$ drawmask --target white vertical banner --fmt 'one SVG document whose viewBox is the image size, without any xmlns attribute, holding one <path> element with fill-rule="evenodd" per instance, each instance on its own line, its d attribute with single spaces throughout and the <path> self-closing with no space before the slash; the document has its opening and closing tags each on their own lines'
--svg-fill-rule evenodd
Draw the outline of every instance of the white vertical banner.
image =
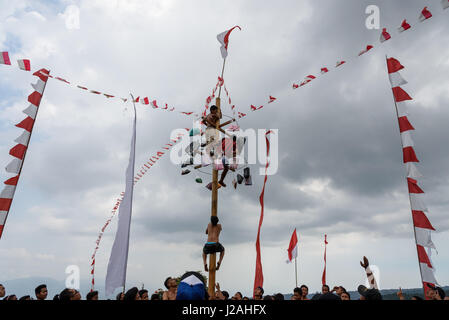
<svg viewBox="0 0 449 320">
<path fill-rule="evenodd" d="M 105 287 L 106 295 L 112 295 L 115 289 L 121 287 L 125 287 L 128 256 L 131 219 L 132 213 L 132 204 L 134 180 L 135 155 L 136 135 L 136 110 L 134 105 L 134 116 L 133 129 L 129 162 L 126 172 L 126 184 L 124 196 L 119 208 L 118 222 L 118 226 L 109 261 L 107 271 Z"/>
</svg>

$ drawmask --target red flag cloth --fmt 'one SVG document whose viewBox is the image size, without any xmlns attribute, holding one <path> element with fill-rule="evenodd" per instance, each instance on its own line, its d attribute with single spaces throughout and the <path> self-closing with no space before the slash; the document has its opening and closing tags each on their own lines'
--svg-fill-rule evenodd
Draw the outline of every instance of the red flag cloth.
<svg viewBox="0 0 449 320">
<path fill-rule="evenodd" d="M 17 144 L 16 146 L 11 149 L 10 150 L 9 154 L 14 157 L 19 158 L 17 159 L 23 160 L 24 155 L 26 151 L 27 147 L 21 144 Z"/>
<path fill-rule="evenodd" d="M 393 92 L 395 99 L 396 102 L 401 102 L 409 100 L 414 100 L 408 95 L 409 94 L 400 87 L 395 87 L 391 90 L 393 90 Z"/>
<path fill-rule="evenodd" d="M 31 70 L 30 61 L 31 60 L 25 59 L 21 59 L 23 60 L 18 60 L 18 65 L 21 70 L 29 71 Z"/>
<path fill-rule="evenodd" d="M 328 242 L 327 241 L 327 235 L 325 235 L 325 239 L 324 241 L 325 245 L 324 258 L 324 268 L 322 276 L 322 285 L 325 285 L 326 283 L 326 251 Z"/>
<path fill-rule="evenodd" d="M 42 96 L 39 92 L 35 91 L 33 93 L 28 96 L 28 102 L 36 106 L 39 106 L 40 102 L 42 98 Z"/>
<path fill-rule="evenodd" d="M 418 160 L 414 150 L 413 147 L 405 147 L 407 148 L 403 148 L 403 161 L 404 163 L 413 162 L 419 162 L 419 160 Z"/>
<path fill-rule="evenodd" d="M 387 61 L 388 72 L 389 74 L 394 73 L 404 68 L 398 60 L 394 58 L 388 58 Z"/>
<path fill-rule="evenodd" d="M 229 41 L 229 37 L 231 33 L 235 28 L 241 29 L 239 26 L 234 26 L 234 27 L 217 35 L 217 40 L 220 42 L 221 46 L 220 51 L 221 49 L 222 58 L 225 59 L 226 59 L 228 52 L 227 52 Z"/>
<path fill-rule="evenodd" d="M 157 101 L 155 100 L 154 99 L 151 103 L 154 108 L 159 108 L 157 104 Z"/>
<path fill-rule="evenodd" d="M 409 193 L 420 194 L 425 192 L 418 186 L 417 181 L 417 180 L 411 178 L 407 178 Z"/>
<path fill-rule="evenodd" d="M 11 64 L 8 52 L 0 52 L 0 64 L 11 65 Z"/>
<path fill-rule="evenodd" d="M 40 70 L 35 72 L 34 74 L 33 72 L 33 75 L 39 77 L 42 81 L 46 82 L 48 78 L 49 75 L 49 71 L 45 69 L 40 69 Z"/>
<path fill-rule="evenodd" d="M 265 188 L 267 180 L 267 169 L 269 165 L 269 161 L 268 156 L 269 158 L 270 145 L 268 135 L 273 132 L 271 130 L 266 132 L 265 136 L 266 140 L 267 152 L 267 160 L 265 168 L 265 174 L 263 187 L 259 198 L 261 207 L 261 211 L 258 230 L 256 244 L 256 263 L 255 274 L 254 289 L 253 294 L 257 287 L 263 287 L 263 280 L 264 282 L 263 274 L 261 258 L 260 243 L 260 235 L 261 227 L 263 222 L 264 214 L 264 196 Z"/>
<path fill-rule="evenodd" d="M 421 13 L 420 18 L 419 18 L 421 22 L 428 19 L 432 17 L 432 16 L 431 12 L 426 8 L 428 7 L 424 7 L 424 8 Z"/>
<path fill-rule="evenodd" d="M 325 68 L 321 68 L 321 73 L 323 74 L 328 72 L 329 71 L 328 68 L 324 67 Z"/>
<path fill-rule="evenodd" d="M 433 226 L 431 224 L 427 217 L 423 211 L 419 211 L 413 210 L 412 212 L 414 227 L 418 227 L 419 228 L 435 230 Z"/>
<path fill-rule="evenodd" d="M 296 228 L 295 228 L 291 237 L 291 238 L 288 249 L 288 258 L 290 262 L 297 257 L 297 245 L 298 241 L 297 237 Z"/>
<path fill-rule="evenodd" d="M 419 245 L 417 245 L 418 254 L 418 258 L 420 263 L 425 263 L 431 268 L 433 268 L 429 258 L 426 252 L 424 247 Z"/>
<path fill-rule="evenodd" d="M 269 102 L 267 103 L 271 103 L 275 101 L 277 99 L 275 97 L 271 96 L 269 96 Z"/>
<path fill-rule="evenodd" d="M 399 117 L 398 120 L 400 129 L 400 133 L 411 130 L 415 130 L 413 126 L 411 124 L 406 116 L 402 116 L 404 117 Z"/>
<path fill-rule="evenodd" d="M 5 185 L 11 185 L 16 186 L 18 182 L 19 176 L 18 174 L 17 176 L 16 176 L 5 181 L 4 182 Z"/>
<path fill-rule="evenodd" d="M 392 36 L 388 33 L 386 28 L 383 28 L 380 39 L 381 43 L 382 42 L 389 40 L 391 37 Z"/>
<path fill-rule="evenodd" d="M 300 86 L 297 84 L 293 83 L 293 87 L 292 85 L 293 89 L 296 89 Z"/>
<path fill-rule="evenodd" d="M 411 28 L 410 24 L 405 20 L 407 19 L 404 19 L 399 30 L 401 32 L 405 31 Z"/>
<path fill-rule="evenodd" d="M 0 198 L 0 211 L 4 211 L 8 212 L 10 208 L 12 201 L 12 199 L 6 198 Z"/>
<path fill-rule="evenodd" d="M 25 118 L 23 121 L 16 125 L 16 127 L 25 129 L 26 131 L 31 132 L 34 124 L 34 120 L 30 117 Z"/>
</svg>

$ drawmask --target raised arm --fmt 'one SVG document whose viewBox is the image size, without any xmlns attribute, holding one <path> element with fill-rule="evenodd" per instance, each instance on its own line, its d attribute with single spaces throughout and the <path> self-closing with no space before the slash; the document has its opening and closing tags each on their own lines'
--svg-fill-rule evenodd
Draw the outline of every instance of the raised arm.
<svg viewBox="0 0 449 320">
<path fill-rule="evenodd" d="M 363 258 L 363 262 L 361 261 L 360 263 L 363 268 L 364 268 L 369 282 L 370 288 L 373 288 L 378 289 L 377 283 L 373 274 L 370 268 L 369 267 L 369 263 L 368 259 L 364 256 Z"/>
<path fill-rule="evenodd" d="M 233 119 L 228 121 L 227 121 L 221 124 L 220 123 L 220 128 L 229 124 L 237 120 Z"/>
</svg>

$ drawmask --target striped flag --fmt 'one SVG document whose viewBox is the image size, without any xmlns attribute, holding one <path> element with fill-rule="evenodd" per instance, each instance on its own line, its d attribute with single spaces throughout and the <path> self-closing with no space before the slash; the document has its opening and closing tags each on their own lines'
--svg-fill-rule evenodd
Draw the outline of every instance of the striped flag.
<svg viewBox="0 0 449 320">
<path fill-rule="evenodd" d="M 217 39 L 221 45 L 220 50 L 221 50 L 221 54 L 224 60 L 225 59 L 227 58 L 228 52 L 227 52 L 229 41 L 229 37 L 231 33 L 235 28 L 241 29 L 239 26 L 234 26 L 234 27 L 221 33 L 217 35 Z"/>
<path fill-rule="evenodd" d="M 388 33 L 386 28 L 383 28 L 383 30 L 380 37 L 380 41 L 381 43 L 386 41 L 390 39 L 391 39 L 391 35 Z"/>
<path fill-rule="evenodd" d="M 401 25 L 402 26 L 398 28 L 399 32 L 403 32 L 411 28 L 410 24 L 405 20 L 407 19 L 404 19 Z"/>
<path fill-rule="evenodd" d="M 285 262 L 290 263 L 294 260 L 292 259 L 296 259 L 298 255 L 298 240 L 296 230 L 296 228 L 295 228 L 291 237 L 291 238 L 288 249 L 287 248 L 288 254 L 288 260 Z"/>
<path fill-rule="evenodd" d="M 419 17 L 419 21 L 422 22 L 432 17 L 432 16 L 431 12 L 426 8 L 428 7 L 424 7 L 424 8 L 421 13 Z"/>
<path fill-rule="evenodd" d="M 26 71 L 30 71 L 31 70 L 30 65 L 30 60 L 26 59 L 21 59 L 23 60 L 17 60 L 19 68 L 22 70 Z"/>
<path fill-rule="evenodd" d="M 11 64 L 8 52 L 0 52 L 0 64 L 11 65 Z"/>
</svg>

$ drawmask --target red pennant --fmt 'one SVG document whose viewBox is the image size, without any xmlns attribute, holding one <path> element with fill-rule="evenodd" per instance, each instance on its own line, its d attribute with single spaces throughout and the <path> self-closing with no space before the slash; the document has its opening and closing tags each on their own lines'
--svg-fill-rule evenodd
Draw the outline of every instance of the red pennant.
<svg viewBox="0 0 449 320">
<path fill-rule="evenodd" d="M 8 212 L 10 208 L 12 201 L 12 199 L 0 198 L 0 211 L 6 211 Z"/>
<path fill-rule="evenodd" d="M 435 230 L 426 215 L 423 211 L 419 211 L 413 210 L 412 212 L 414 227 L 418 227 L 419 228 Z"/>
<path fill-rule="evenodd" d="M 14 157 L 19 158 L 17 159 L 23 160 L 24 155 L 26 151 L 27 147 L 21 144 L 17 144 L 16 146 L 11 149 L 10 150 L 9 154 Z"/>
<path fill-rule="evenodd" d="M 418 258 L 420 263 L 425 263 L 430 267 L 428 268 L 433 268 L 429 258 L 426 252 L 424 247 L 419 245 L 417 245 L 418 253 Z"/>
<path fill-rule="evenodd" d="M 38 107 L 42 98 L 42 96 L 39 92 L 35 91 L 33 93 L 28 96 L 28 102 L 29 102 L 34 105 Z"/>
<path fill-rule="evenodd" d="M 395 99 L 396 102 L 401 102 L 409 100 L 414 100 L 408 95 L 409 94 L 400 87 L 395 87 L 391 90 L 393 90 L 393 92 Z"/>
<path fill-rule="evenodd" d="M 42 81 L 47 82 L 48 78 L 48 76 L 44 76 L 42 73 L 49 75 L 49 71 L 45 69 L 40 69 L 40 70 L 35 72 L 34 74 L 33 72 L 33 75 L 39 77 Z"/>
<path fill-rule="evenodd" d="M 418 194 L 424 193 L 424 191 L 418 186 L 417 182 L 418 181 L 411 178 L 407 178 L 408 184 L 409 193 Z"/>
<path fill-rule="evenodd" d="M 411 130 L 415 130 L 414 128 L 411 124 L 406 116 L 405 116 L 398 118 L 398 119 L 400 130 L 401 133 L 407 131 Z"/>
<path fill-rule="evenodd" d="M 388 58 L 387 60 L 388 72 L 389 74 L 394 73 L 404 68 L 398 60 L 394 58 Z"/>
<path fill-rule="evenodd" d="M 25 118 L 23 121 L 16 125 L 16 127 L 25 129 L 26 131 L 31 132 L 34 124 L 34 120 L 30 117 Z"/>
<path fill-rule="evenodd" d="M 5 185 L 9 185 L 16 186 L 18 182 L 19 176 L 18 174 L 17 176 L 16 176 L 5 181 L 4 182 Z"/>
<path fill-rule="evenodd" d="M 414 150 L 413 147 L 405 147 L 407 148 L 403 148 L 403 161 L 404 163 L 413 162 L 419 162 L 419 160 L 418 160 Z"/>
</svg>

